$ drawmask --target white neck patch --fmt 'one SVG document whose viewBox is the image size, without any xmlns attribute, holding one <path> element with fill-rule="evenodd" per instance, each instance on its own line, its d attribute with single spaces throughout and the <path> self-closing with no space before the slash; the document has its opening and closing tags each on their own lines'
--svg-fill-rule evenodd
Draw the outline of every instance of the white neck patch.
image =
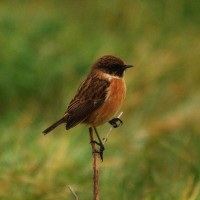
<svg viewBox="0 0 200 200">
<path fill-rule="evenodd" d="M 118 76 L 112 75 L 105 73 L 103 73 L 103 76 L 109 80 L 114 79 L 112 78 L 116 79 L 120 79 L 124 77 L 120 77 Z"/>
</svg>

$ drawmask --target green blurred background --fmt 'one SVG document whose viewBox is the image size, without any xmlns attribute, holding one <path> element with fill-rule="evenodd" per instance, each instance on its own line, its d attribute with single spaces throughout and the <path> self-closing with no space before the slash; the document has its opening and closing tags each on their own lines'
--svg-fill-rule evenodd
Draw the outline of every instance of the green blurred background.
<svg viewBox="0 0 200 200">
<path fill-rule="evenodd" d="M 113 131 L 106 145 L 104 162 L 100 164 L 100 193 L 101 199 L 116 199 L 122 200 L 133 199 L 196 200 L 200 198 L 200 77 L 200 2 L 196 0 L 158 0 L 152 1 L 142 0 L 112 1 L 100 0 L 94 1 L 88 0 L 64 1 L 60 0 L 40 1 L 27 0 L 15 1 L 0 1 L 0 129 L 1 133 L 0 142 L 0 199 L 43 199 L 47 200 L 56 199 L 75 199 L 66 185 L 71 185 L 76 192 L 80 199 L 92 199 L 92 159 L 87 126 L 79 126 L 67 132 L 62 125 L 52 133 L 44 137 L 41 133 L 43 129 L 62 116 L 77 87 L 89 71 L 92 63 L 99 57 L 106 54 L 112 54 L 120 57 L 128 63 L 136 66 L 126 74 L 127 90 L 127 97 L 122 109 L 124 125 Z M 110 125 L 105 125 L 99 128 L 102 138 L 107 132 Z"/>
</svg>

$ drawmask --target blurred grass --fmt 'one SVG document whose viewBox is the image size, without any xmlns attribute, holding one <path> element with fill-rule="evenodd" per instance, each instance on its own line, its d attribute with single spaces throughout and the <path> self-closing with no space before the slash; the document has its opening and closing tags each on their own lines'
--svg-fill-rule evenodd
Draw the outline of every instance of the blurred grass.
<svg viewBox="0 0 200 200">
<path fill-rule="evenodd" d="M 134 69 L 125 75 L 128 89 L 126 101 L 123 107 L 124 115 L 124 126 L 119 129 L 114 130 L 106 146 L 105 161 L 101 164 L 100 179 L 101 199 L 168 199 L 195 200 L 200 199 L 200 164 L 199 160 L 200 154 L 200 111 L 199 107 L 200 97 L 200 62 L 199 55 L 200 49 L 199 28 L 200 16 L 199 12 L 200 2 L 187 0 L 167 1 L 162 0 L 151 2 L 145 0 L 131 1 L 81 1 L 24 1 L 0 1 L 0 87 L 1 111 L 0 128 L 1 132 L 0 149 L 0 199 L 74 199 L 66 185 L 71 185 L 81 199 L 92 199 L 92 185 L 91 154 L 87 127 L 79 126 L 71 130 L 66 135 L 63 127 L 58 128 L 55 133 L 44 137 L 40 132 L 49 124 L 61 116 L 74 93 L 79 83 L 87 73 L 92 62 L 101 55 L 108 54 L 113 54 L 122 58 L 127 62 L 135 65 Z M 109 126 L 105 125 L 99 129 L 103 134 L 108 130 Z"/>
</svg>

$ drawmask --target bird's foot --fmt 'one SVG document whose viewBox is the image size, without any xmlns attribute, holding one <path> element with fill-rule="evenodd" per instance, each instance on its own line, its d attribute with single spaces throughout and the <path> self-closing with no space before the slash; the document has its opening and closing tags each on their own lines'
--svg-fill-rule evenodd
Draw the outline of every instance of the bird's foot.
<svg viewBox="0 0 200 200">
<path fill-rule="evenodd" d="M 123 121 L 119 118 L 114 118 L 108 122 L 114 127 L 112 128 L 117 128 L 123 125 Z"/>
<path fill-rule="evenodd" d="M 95 141 L 91 141 L 90 143 L 94 143 L 98 145 L 99 146 L 99 150 L 95 149 L 94 149 L 93 153 L 98 153 L 103 163 L 103 153 L 105 149 L 104 145 L 103 144 L 98 142 L 94 140 Z"/>
</svg>

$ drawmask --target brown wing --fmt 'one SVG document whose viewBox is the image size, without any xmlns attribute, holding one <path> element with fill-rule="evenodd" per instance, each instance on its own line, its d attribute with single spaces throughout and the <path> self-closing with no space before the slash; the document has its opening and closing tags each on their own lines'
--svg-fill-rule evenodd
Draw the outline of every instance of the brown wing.
<svg viewBox="0 0 200 200">
<path fill-rule="evenodd" d="M 66 124 L 66 128 L 69 129 L 73 127 L 87 119 L 90 115 L 102 105 L 106 97 L 107 92 L 107 88 L 108 88 L 110 84 L 108 80 L 100 78 L 96 75 L 94 74 L 90 74 L 86 80 L 82 83 L 77 92 L 77 93 L 70 103 L 66 112 L 67 116 L 68 115 Z"/>
</svg>

